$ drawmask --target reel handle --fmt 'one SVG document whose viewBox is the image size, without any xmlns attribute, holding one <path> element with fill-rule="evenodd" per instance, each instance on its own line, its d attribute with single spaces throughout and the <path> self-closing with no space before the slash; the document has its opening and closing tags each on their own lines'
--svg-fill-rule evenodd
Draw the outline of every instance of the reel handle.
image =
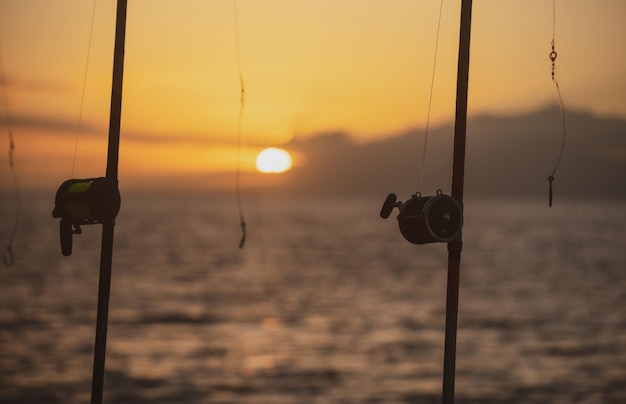
<svg viewBox="0 0 626 404">
<path fill-rule="evenodd" d="M 82 234 L 82 231 L 79 225 L 71 222 L 71 221 L 65 218 L 61 218 L 59 227 L 60 235 L 61 249 L 62 255 L 66 256 L 70 256 L 72 252 L 73 240 L 73 234 Z"/>
<path fill-rule="evenodd" d="M 393 208 L 398 207 L 399 209 L 402 205 L 402 201 L 397 201 L 397 197 L 394 193 L 390 193 L 385 200 L 381 209 L 380 213 L 380 217 L 384 219 L 388 218 L 392 212 Z"/>
</svg>

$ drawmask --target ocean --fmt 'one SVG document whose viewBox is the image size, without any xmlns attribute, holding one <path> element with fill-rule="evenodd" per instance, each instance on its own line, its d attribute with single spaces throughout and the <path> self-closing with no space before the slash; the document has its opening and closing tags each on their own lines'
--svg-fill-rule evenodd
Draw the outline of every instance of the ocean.
<svg viewBox="0 0 626 404">
<path fill-rule="evenodd" d="M 126 194 L 116 223 L 104 392 L 105 403 L 440 403 L 442 379 L 447 253 L 445 244 L 411 245 L 401 236 L 394 214 L 386 221 L 377 216 L 384 197 L 278 198 L 259 193 L 243 199 L 248 234 L 244 248 L 238 249 L 241 232 L 235 196 Z M 626 201 L 574 202 L 557 200 L 551 209 L 544 200 L 466 200 L 462 252 L 456 382 L 457 403 L 625 403 L 626 393 Z M 0 403 L 88 403 L 93 362 L 101 225 L 83 226 L 83 234 L 74 236 L 74 254 L 63 258 L 58 239 L 58 221 L 51 216 L 55 195 L 24 195 L 15 246 L 15 265 L 0 268 Z M 3 249 L 10 234 L 14 211 L 11 195 L 2 195 L 0 237 Z"/>
</svg>

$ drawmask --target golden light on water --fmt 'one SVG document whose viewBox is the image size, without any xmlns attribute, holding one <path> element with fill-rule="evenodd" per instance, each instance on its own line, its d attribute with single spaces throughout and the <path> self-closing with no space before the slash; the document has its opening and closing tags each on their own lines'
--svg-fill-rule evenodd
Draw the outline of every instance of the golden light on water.
<svg viewBox="0 0 626 404">
<path fill-rule="evenodd" d="M 289 170 L 292 166 L 292 160 L 290 155 L 287 151 L 277 148 L 271 147 L 265 149 L 258 154 L 256 161 L 256 166 L 259 172 L 266 173 L 281 173 Z"/>
</svg>

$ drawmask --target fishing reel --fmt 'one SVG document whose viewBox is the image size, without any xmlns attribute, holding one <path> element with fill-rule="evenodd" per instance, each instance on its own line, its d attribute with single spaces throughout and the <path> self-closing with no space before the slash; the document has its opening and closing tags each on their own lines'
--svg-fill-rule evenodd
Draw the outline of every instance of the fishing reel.
<svg viewBox="0 0 626 404">
<path fill-rule="evenodd" d="M 435 196 L 423 196 L 418 192 L 405 202 L 398 201 L 395 194 L 389 194 L 383 204 L 380 214 L 381 218 L 385 219 L 389 217 L 393 209 L 397 207 L 399 211 L 397 218 L 402 235 L 410 242 L 414 244 L 422 244 L 452 241 L 460 237 L 463 221 L 462 205 L 452 197 L 444 194 L 439 189 Z"/>
<path fill-rule="evenodd" d="M 101 177 L 100 178 L 78 179 L 71 179 L 64 182 L 57 191 L 55 199 L 55 206 L 51 216 L 55 218 L 60 218 L 60 233 L 61 251 L 64 256 L 69 256 L 72 252 L 73 235 L 82 233 L 80 226 L 90 224 L 106 223 L 114 221 L 120 209 L 121 199 L 116 181 Z"/>
</svg>

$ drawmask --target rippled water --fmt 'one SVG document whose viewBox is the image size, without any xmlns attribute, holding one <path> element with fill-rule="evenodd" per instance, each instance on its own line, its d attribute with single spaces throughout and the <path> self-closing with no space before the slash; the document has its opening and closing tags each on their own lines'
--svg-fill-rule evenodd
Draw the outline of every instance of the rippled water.
<svg viewBox="0 0 626 404">
<path fill-rule="evenodd" d="M 377 216 L 382 199 L 268 199 L 258 196 L 247 201 L 248 240 L 243 251 L 238 249 L 240 230 L 234 198 L 125 196 L 116 231 L 104 397 L 111 403 L 440 403 L 445 312 L 446 245 L 412 246 L 402 238 L 394 219 L 383 221 Z M 458 403 L 626 403 L 626 203 L 583 203 L 575 211 L 572 204 L 563 202 L 550 209 L 543 202 L 467 202 L 462 263 L 457 362 L 456 395 Z M 100 226 L 87 226 L 75 240 L 74 253 L 69 259 L 60 255 L 51 198 L 27 197 L 15 248 L 17 264 L 0 270 L 0 403 L 83 403 L 89 401 L 91 378 L 98 274 Z M 2 201 L 2 243 L 7 243 L 12 205 L 6 197 Z"/>
</svg>

